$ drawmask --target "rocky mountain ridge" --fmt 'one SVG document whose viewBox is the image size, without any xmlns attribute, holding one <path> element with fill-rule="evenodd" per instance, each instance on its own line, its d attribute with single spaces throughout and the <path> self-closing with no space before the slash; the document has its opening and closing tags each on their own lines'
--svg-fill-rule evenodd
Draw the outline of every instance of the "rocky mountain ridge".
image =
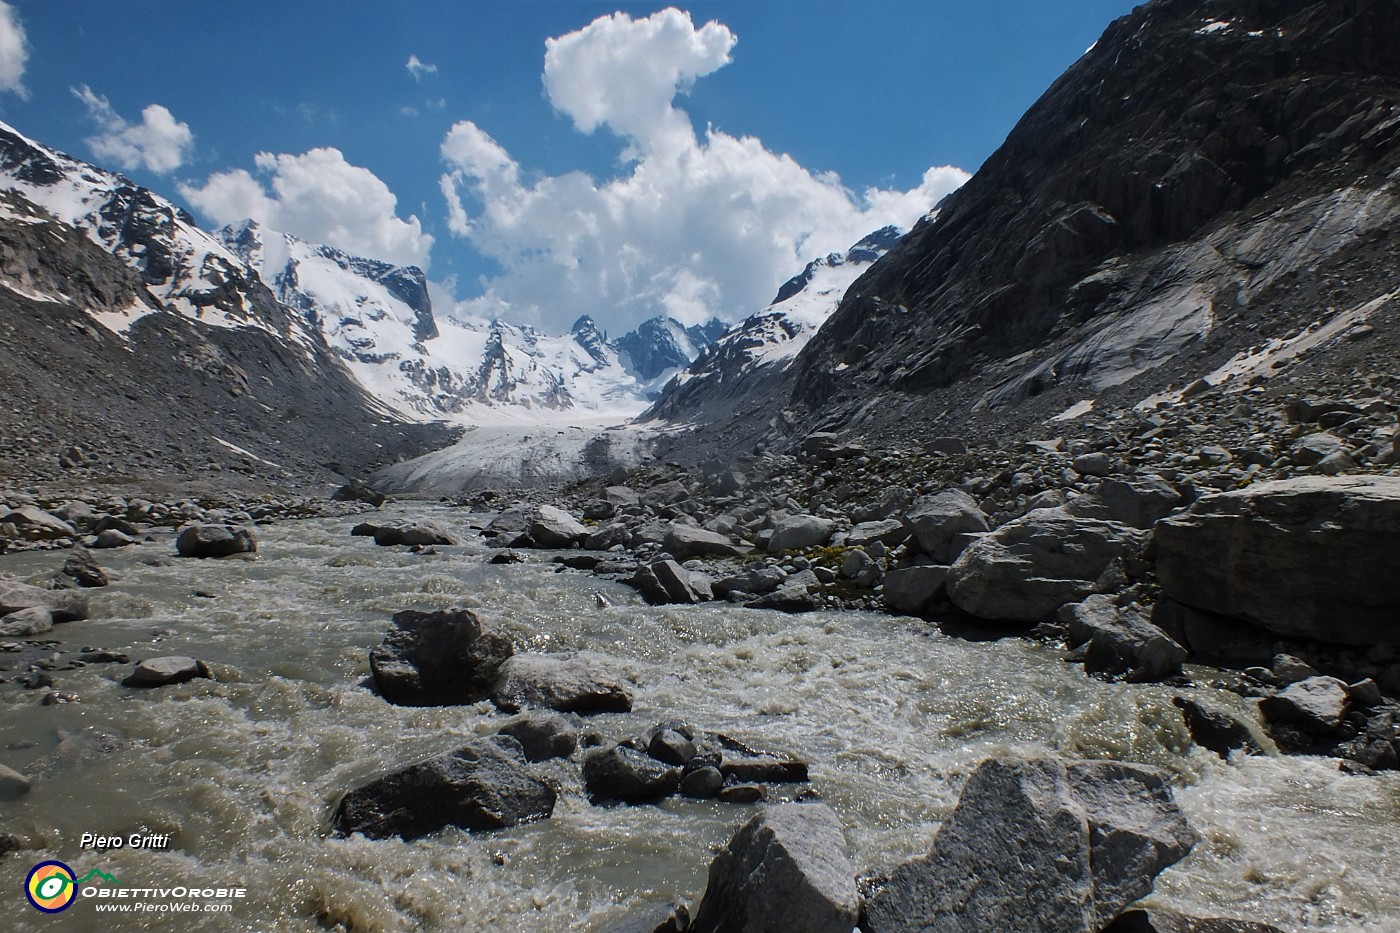
<svg viewBox="0 0 1400 933">
<path fill-rule="evenodd" d="M 1236 392 L 1296 374 L 1302 382 L 1360 355 L 1365 373 L 1391 373 L 1397 350 L 1393 278 L 1400 207 L 1399 25 L 1388 4 L 1366 0 L 1345 3 L 1157 0 L 1121 19 L 1041 97 L 977 174 L 855 283 L 791 369 L 744 418 L 701 432 L 693 452 L 713 450 L 715 444 L 787 443 L 811 429 L 841 429 L 892 439 L 960 432 L 1030 439 L 1065 418 L 1153 409 L 1199 391 Z"/>
</svg>

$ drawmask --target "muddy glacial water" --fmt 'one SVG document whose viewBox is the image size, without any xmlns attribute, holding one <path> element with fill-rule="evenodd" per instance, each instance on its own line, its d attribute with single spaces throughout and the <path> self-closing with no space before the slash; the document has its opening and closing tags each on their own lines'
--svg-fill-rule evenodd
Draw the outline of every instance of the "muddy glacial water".
<svg viewBox="0 0 1400 933">
<path fill-rule="evenodd" d="M 398 609 L 470 606 L 514 636 L 519 650 L 592 651 L 615 657 L 637 686 L 634 713 L 593 717 L 587 727 L 618 739 L 662 719 L 680 719 L 810 761 L 814 790 L 841 816 L 856 869 L 879 871 L 924 851 L 970 769 L 985 756 L 1005 754 L 1111 757 L 1160 765 L 1175 773 L 1178 799 L 1202 838 L 1191 855 L 1159 878 L 1151 902 L 1195 913 L 1258 919 L 1291 930 L 1400 931 L 1400 776 L 1346 777 L 1328 760 L 1266 756 L 1225 762 L 1190 746 L 1167 687 L 1097 683 L 1047 648 L 1012 639 L 979 644 L 946 637 L 917 620 L 858 613 L 789 615 L 719 606 L 649 608 L 624 586 L 538 564 L 489 566 L 489 550 L 474 542 L 424 557 L 348 536 L 352 519 L 325 519 L 262 527 L 256 560 L 175 560 L 172 537 L 98 556 L 116 582 L 92 593 L 93 619 L 56 628 L 66 650 L 89 644 L 142 657 L 185 654 L 208 660 L 218 679 L 141 692 L 118 685 L 130 665 L 94 665 L 54 676 L 80 703 L 41 707 L 40 692 L 0 686 L 0 762 L 40 777 L 29 795 L 0 805 L 1 828 L 39 847 L 0 859 L 0 928 L 11 930 L 490 931 L 603 930 L 643 904 L 698 899 L 714 849 L 756 811 L 750 806 L 675 800 L 656 806 L 598 808 L 583 799 L 575 767 L 555 764 L 549 772 L 565 786 L 551 820 L 495 833 L 441 832 L 413 842 L 331 837 L 328 817 L 344 790 L 493 730 L 504 718 L 488 706 L 416 709 L 389 706 L 364 686 L 368 655 Z M 82 896 L 62 914 L 43 915 L 28 905 L 21 890 L 32 864 L 59 859 L 83 875 L 97 868 L 131 888 L 246 888 L 228 913 L 98 913 L 98 898 Z M 61 553 L 0 556 L 0 571 L 41 583 L 62 564 Z M 79 848 L 81 835 L 171 834 L 169 850 Z M 413 511 L 464 529 L 464 514 L 425 506 Z M 1212 699 L 1240 710 L 1246 701 L 1221 692 Z"/>
</svg>

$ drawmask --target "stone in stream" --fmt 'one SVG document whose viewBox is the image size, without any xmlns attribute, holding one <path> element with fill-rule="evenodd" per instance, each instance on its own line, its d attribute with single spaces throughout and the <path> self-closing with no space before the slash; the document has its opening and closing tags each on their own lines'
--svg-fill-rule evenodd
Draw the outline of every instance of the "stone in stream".
<svg viewBox="0 0 1400 933">
<path fill-rule="evenodd" d="M 96 588 L 110 585 L 110 579 L 96 561 L 93 555 L 86 548 L 78 547 L 65 559 L 60 575 L 71 581 L 68 585 L 74 584 L 83 588 Z"/>
<path fill-rule="evenodd" d="M 0 636 L 9 637 L 27 637 L 47 633 L 53 629 L 54 620 L 52 612 L 46 607 L 34 606 L 10 613 L 0 617 Z"/>
<path fill-rule="evenodd" d="M 1307 477 L 1255 484 L 1244 489 L 1205 496 L 1188 510 L 1158 523 L 1154 536 L 1157 571 L 1164 595 L 1184 605 L 1257 624 L 1280 636 L 1353 644 L 1374 644 L 1400 641 L 1400 574 L 1394 573 L 1394 555 L 1400 551 L 1400 476 L 1354 476 L 1337 478 Z"/>
<path fill-rule="evenodd" d="M 684 772 L 678 792 L 683 796 L 696 799 L 708 799 L 716 797 L 724 787 L 725 778 L 717 767 L 706 765 Z"/>
<path fill-rule="evenodd" d="M 615 745 L 592 751 L 583 758 L 582 774 L 586 790 L 595 801 L 602 802 L 614 800 L 631 803 L 654 801 L 674 794 L 679 788 L 682 775 L 681 769 L 657 760 L 650 756 L 625 745 Z"/>
<path fill-rule="evenodd" d="M 542 548 L 568 548 L 581 543 L 591 534 L 590 529 L 579 522 L 566 511 L 550 505 L 541 505 L 535 511 L 530 520 L 527 531 L 535 546 Z"/>
<path fill-rule="evenodd" d="M 388 525 L 368 525 L 369 533 L 373 538 L 376 545 L 386 547 L 404 545 L 408 546 L 453 545 L 457 543 L 453 535 L 437 523 L 426 520 L 413 520 L 393 523 Z M 362 524 L 358 529 L 366 527 Z"/>
<path fill-rule="evenodd" d="M 846 840 L 834 812 L 818 803 L 792 803 L 770 806 L 739 829 L 710 865 L 707 884 L 689 933 L 796 933 L 850 933 L 858 919 L 860 900 L 853 869 L 845 855 Z"/>
<path fill-rule="evenodd" d="M 178 656 L 169 656 L 139 661 L 130 675 L 121 682 L 126 687 L 151 688 L 179 684 L 201 678 L 212 678 L 212 674 L 205 662 L 188 657 Z"/>
<path fill-rule="evenodd" d="M 578 731 L 569 720 L 562 716 L 546 710 L 529 710 L 514 718 L 499 729 L 498 734 L 511 736 L 519 741 L 528 761 L 537 762 L 557 758 L 569 758 L 578 746 Z"/>
<path fill-rule="evenodd" d="M 1225 758 L 1234 750 L 1242 749 L 1248 754 L 1261 754 L 1262 750 L 1245 722 L 1225 712 L 1208 707 L 1194 700 L 1177 695 L 1172 701 L 1182 712 L 1193 742 Z"/>
<path fill-rule="evenodd" d="M 380 645 L 370 651 L 369 660 L 375 688 L 390 703 L 407 706 L 439 706 L 469 704 L 485 698 L 490 692 L 502 665 L 514 652 L 509 639 L 466 608 L 432 612 L 405 610 L 393 615 L 394 628 L 389 631 Z"/>
<path fill-rule="evenodd" d="M 96 534 L 91 546 L 96 549 L 114 549 L 131 546 L 137 543 L 133 537 L 114 528 L 108 528 Z"/>
<path fill-rule="evenodd" d="M 23 796 L 31 790 L 31 782 L 26 776 L 0 763 L 0 800 L 12 800 Z"/>
<path fill-rule="evenodd" d="M 1130 903 L 1149 893 L 1156 875 L 1186 855 L 1197 840 L 1172 798 L 1166 775 L 1156 768 L 1110 761 L 1066 762 L 1054 759 L 1004 759 L 985 760 L 970 776 L 951 815 L 941 826 L 928 855 L 900 866 L 869 901 L 860 927 L 867 933 L 967 933 L 971 931 L 1035 931 L 1039 933 L 1098 933 Z"/>
<path fill-rule="evenodd" d="M 0 618 L 25 609 L 40 607 L 50 611 L 54 623 L 80 621 L 88 617 L 89 603 L 87 596 L 73 590 L 48 590 L 11 580 L 0 578 Z"/>
<path fill-rule="evenodd" d="M 1312 736 L 1327 736 L 1337 731 L 1349 710 L 1349 700 L 1346 682 L 1330 676 L 1315 676 L 1290 685 L 1273 696 L 1262 699 L 1259 704 L 1260 712 L 1269 723 L 1295 726 Z"/>
<path fill-rule="evenodd" d="M 628 712 L 632 707 L 632 694 L 620 678 L 611 671 L 609 658 L 589 653 L 579 655 L 517 654 L 501 663 L 491 694 L 492 701 L 502 710 L 514 712 L 527 708 L 544 708 L 573 713 Z"/>
<path fill-rule="evenodd" d="M 257 542 L 251 528 L 221 524 L 192 524 L 182 530 L 175 543 L 179 556 L 189 558 L 217 558 L 243 553 L 251 553 L 257 551 Z"/>
<path fill-rule="evenodd" d="M 1123 561 L 1140 556 L 1149 536 L 1146 532 L 1116 523 L 1093 519 L 1077 518 L 1060 509 L 1042 509 L 1031 512 L 978 539 L 965 550 L 950 569 L 948 588 L 950 600 L 965 612 L 980 619 L 1031 623 L 1051 620 L 1062 605 L 1116 589 L 1126 584 Z"/>
<path fill-rule="evenodd" d="M 360 833 L 375 839 L 397 836 L 409 841 L 450 826 L 472 831 L 495 830 L 551 816 L 556 800 L 555 790 L 532 774 L 519 741 L 507 735 L 484 738 L 389 774 L 347 793 L 338 806 L 332 822 L 336 831 L 342 834 Z"/>
<path fill-rule="evenodd" d="M 1284 933 L 1278 928 L 1267 924 L 1234 919 L 1193 917 L 1157 908 L 1127 910 L 1105 929 L 1102 933 Z"/>
<path fill-rule="evenodd" d="M 1180 674 L 1188 652 L 1160 629 L 1134 611 L 1118 607 L 1110 595 L 1094 595 L 1080 603 L 1064 606 L 1058 616 L 1068 623 L 1069 644 L 1073 647 L 1087 644 L 1085 668 L 1088 673 L 1124 676 L 1130 682 L 1152 682 Z"/>
</svg>

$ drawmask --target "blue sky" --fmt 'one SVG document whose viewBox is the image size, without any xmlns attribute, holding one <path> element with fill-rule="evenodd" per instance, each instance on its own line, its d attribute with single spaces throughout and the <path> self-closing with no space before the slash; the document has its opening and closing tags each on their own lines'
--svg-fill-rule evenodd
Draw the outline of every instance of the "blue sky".
<svg viewBox="0 0 1400 933">
<path fill-rule="evenodd" d="M 1038 95 L 1133 3 L 1120 0 L 957 2 L 926 0 L 696 2 L 667 13 L 664 4 L 600 4 L 583 0 L 383 3 L 166 0 L 9 0 L 0 29 L 0 118 L 40 141 L 117 170 L 189 207 L 210 228 L 252 212 L 270 226 L 372 256 L 427 265 L 438 305 L 460 301 L 459 312 L 532 322 L 557 332 L 585 312 L 616 331 L 663 309 L 685 319 L 740 316 L 762 305 L 802 263 L 892 219 L 907 223 L 984 161 Z"/>
</svg>

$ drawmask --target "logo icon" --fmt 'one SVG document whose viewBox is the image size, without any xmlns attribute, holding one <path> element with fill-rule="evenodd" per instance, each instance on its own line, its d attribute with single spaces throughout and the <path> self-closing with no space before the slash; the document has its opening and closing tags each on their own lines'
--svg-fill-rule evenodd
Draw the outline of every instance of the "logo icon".
<svg viewBox="0 0 1400 933">
<path fill-rule="evenodd" d="M 77 892 L 75 875 L 71 868 L 62 862 L 50 860 L 36 864 L 28 874 L 25 884 L 26 897 L 34 908 L 44 913 L 58 913 L 70 906 L 76 898 Z"/>
</svg>

